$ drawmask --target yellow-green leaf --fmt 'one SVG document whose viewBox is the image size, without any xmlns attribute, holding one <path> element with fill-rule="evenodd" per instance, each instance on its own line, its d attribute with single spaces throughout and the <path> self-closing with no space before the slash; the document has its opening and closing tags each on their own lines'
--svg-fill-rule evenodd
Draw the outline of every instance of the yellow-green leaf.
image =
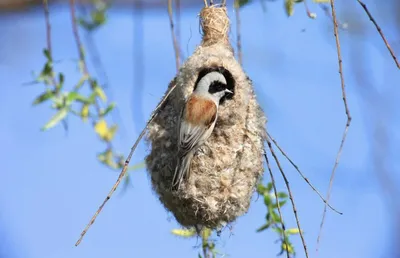
<svg viewBox="0 0 400 258">
<path fill-rule="evenodd" d="M 173 234 L 181 237 L 189 238 L 195 235 L 196 233 L 195 229 L 193 228 L 189 229 L 174 229 L 170 232 Z"/>
<path fill-rule="evenodd" d="M 129 168 L 128 166 L 128 171 L 132 170 L 136 170 L 141 169 L 146 167 L 146 165 L 145 161 L 143 161 L 139 163 L 131 166 Z"/>
<path fill-rule="evenodd" d="M 80 114 L 83 121 L 86 122 L 89 115 L 89 106 L 88 104 L 84 104 L 82 107 L 81 112 L 81 114 Z"/>
<path fill-rule="evenodd" d="M 102 119 L 97 122 L 94 127 L 95 131 L 100 137 L 100 138 L 105 139 L 107 137 L 108 131 L 108 127 L 106 121 Z"/>
<path fill-rule="evenodd" d="M 204 227 L 201 233 L 201 237 L 202 235 L 203 240 L 207 240 L 211 235 L 212 232 L 211 229 L 205 227 L 205 229 Z"/>
<path fill-rule="evenodd" d="M 101 87 L 100 86 L 96 86 L 94 89 L 94 93 L 95 92 L 97 96 L 99 96 L 102 101 L 106 102 L 107 100 L 106 94 L 105 93 Z"/>
<path fill-rule="evenodd" d="M 66 108 L 62 108 L 50 119 L 48 123 L 47 122 L 43 128 L 42 126 L 42 130 L 47 130 L 53 127 L 57 124 L 63 119 L 65 118 L 68 113 L 68 109 Z"/>
<path fill-rule="evenodd" d="M 314 3 L 330 3 L 330 0 L 313 0 Z"/>
<path fill-rule="evenodd" d="M 287 229 L 286 232 L 288 234 L 298 234 L 299 232 L 298 228 L 290 228 L 292 229 Z"/>
<path fill-rule="evenodd" d="M 95 125 L 94 128 L 96 132 L 100 137 L 100 138 L 108 142 L 112 140 L 118 128 L 118 126 L 117 125 L 113 125 L 113 126 L 109 128 L 107 125 L 106 121 L 104 119 L 100 119 Z"/>
<path fill-rule="evenodd" d="M 294 12 L 294 0 L 285 0 L 285 10 L 288 16 L 292 16 Z"/>
<path fill-rule="evenodd" d="M 286 244 L 288 243 L 283 242 L 281 248 L 286 251 L 290 254 L 293 254 L 294 253 L 294 249 L 291 244 Z"/>
<path fill-rule="evenodd" d="M 76 90 L 80 89 L 83 85 L 89 78 L 89 75 L 86 74 L 82 76 L 75 87 Z"/>
<path fill-rule="evenodd" d="M 115 125 L 113 126 L 109 129 L 107 134 L 104 140 L 109 141 L 111 141 L 113 139 L 118 128 L 118 127 L 119 126 Z"/>
</svg>

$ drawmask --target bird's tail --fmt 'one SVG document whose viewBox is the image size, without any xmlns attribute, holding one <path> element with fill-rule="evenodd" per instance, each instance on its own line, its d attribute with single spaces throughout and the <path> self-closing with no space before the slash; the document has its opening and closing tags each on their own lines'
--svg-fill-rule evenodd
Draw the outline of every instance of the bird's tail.
<svg viewBox="0 0 400 258">
<path fill-rule="evenodd" d="M 176 190 L 177 189 L 179 188 L 183 178 L 188 178 L 190 170 L 190 167 L 191 161 L 193 157 L 193 154 L 194 153 L 190 152 L 183 156 L 179 156 L 172 181 L 172 189 Z"/>
</svg>

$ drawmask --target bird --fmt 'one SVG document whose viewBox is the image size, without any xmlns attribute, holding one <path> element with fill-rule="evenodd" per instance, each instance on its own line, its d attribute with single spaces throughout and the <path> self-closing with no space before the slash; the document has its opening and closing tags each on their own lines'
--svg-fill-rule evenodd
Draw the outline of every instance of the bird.
<svg viewBox="0 0 400 258">
<path fill-rule="evenodd" d="M 178 190 L 184 178 L 188 178 L 190 174 L 190 167 L 191 161 L 197 149 L 204 144 L 213 132 L 218 116 L 218 109 L 221 99 L 227 94 L 234 94 L 231 90 L 227 88 L 227 81 L 223 74 L 217 71 L 211 71 L 203 76 L 194 87 L 194 91 L 192 93 L 187 99 L 181 111 L 178 126 L 178 144 L 177 160 L 172 182 L 172 190 Z"/>
</svg>

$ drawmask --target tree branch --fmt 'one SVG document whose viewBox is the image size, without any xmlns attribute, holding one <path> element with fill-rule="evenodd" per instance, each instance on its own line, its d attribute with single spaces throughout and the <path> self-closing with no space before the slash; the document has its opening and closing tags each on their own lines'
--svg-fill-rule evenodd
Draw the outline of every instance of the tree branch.
<svg viewBox="0 0 400 258">
<path fill-rule="evenodd" d="M 308 254 L 307 246 L 303 235 L 298 217 L 297 210 L 292 193 L 290 187 L 289 182 L 284 172 L 276 155 L 272 147 L 271 141 L 270 141 L 268 137 L 266 138 L 268 146 L 282 176 L 289 194 L 289 198 L 291 202 L 292 206 L 292 209 L 296 220 L 298 231 L 299 229 L 299 234 L 302 241 L 303 246 L 305 254 L 307 258 L 309 257 Z"/>
<path fill-rule="evenodd" d="M 364 4 L 361 0 L 357 0 L 357 1 L 362 7 L 368 16 L 371 21 L 375 26 L 378 32 L 383 40 L 395 63 L 398 68 L 400 69 L 400 64 L 397 59 L 395 54 L 385 37 L 382 30 L 375 20 L 372 15 L 369 11 L 365 3 Z"/>
<path fill-rule="evenodd" d="M 126 160 L 122 170 L 118 177 L 116 182 L 105 199 L 96 212 L 93 216 L 88 224 L 82 232 L 80 237 L 76 243 L 75 246 L 79 245 L 92 224 L 94 223 L 97 217 L 102 210 L 105 205 L 111 197 L 121 182 L 125 175 L 132 156 L 138 145 L 140 141 L 143 137 L 148 128 L 149 125 L 162 109 L 168 98 L 171 93 L 172 93 L 176 86 L 174 81 L 172 81 L 171 84 L 172 85 L 160 102 L 151 115 L 150 118 L 146 124 L 145 128 L 143 129 L 132 147 L 130 152 Z"/>
<path fill-rule="evenodd" d="M 172 0 L 168 0 L 168 10 L 170 25 L 171 35 L 172 37 L 174 50 L 175 54 L 176 68 L 177 72 L 179 71 L 180 63 L 180 54 L 179 45 L 176 36 L 174 28 L 173 16 L 172 9 Z"/>
<path fill-rule="evenodd" d="M 333 184 L 335 174 L 342 152 L 343 148 L 347 135 L 350 124 L 352 119 L 350 113 L 348 106 L 345 88 L 345 82 L 343 74 L 342 60 L 341 53 L 340 42 L 338 32 L 338 25 L 336 16 L 335 5 L 334 0 L 330 0 L 333 21 L 334 33 L 336 44 L 337 50 L 337 54 L 341 84 L 342 94 L 342 98 L 344 103 L 345 111 L 347 119 L 341 142 L 336 158 L 334 166 L 332 170 L 326 199 L 327 203 L 325 203 L 324 209 L 320 226 L 319 235 L 318 233 L 316 250 L 318 253 L 319 244 L 324 223 L 326 215 L 327 208 L 327 204 L 329 201 Z"/>
</svg>

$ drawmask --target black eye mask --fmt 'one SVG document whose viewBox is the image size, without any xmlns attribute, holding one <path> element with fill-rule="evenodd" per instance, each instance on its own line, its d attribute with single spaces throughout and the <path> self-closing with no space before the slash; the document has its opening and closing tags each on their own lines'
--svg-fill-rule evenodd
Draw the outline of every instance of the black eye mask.
<svg viewBox="0 0 400 258">
<path fill-rule="evenodd" d="M 195 90 L 198 83 L 205 75 L 211 72 L 218 72 L 222 74 L 224 76 L 227 83 L 226 85 L 218 81 L 215 81 L 211 84 L 209 92 L 212 93 L 211 91 L 216 92 L 221 91 L 227 89 L 233 92 L 233 94 L 228 93 L 223 97 L 221 99 L 219 104 L 223 104 L 226 100 L 229 100 L 233 98 L 235 93 L 235 81 L 232 75 L 228 70 L 223 67 L 220 67 L 214 66 L 212 67 L 205 67 L 201 69 L 200 69 L 197 80 L 196 81 L 194 90 Z M 221 84 L 221 87 L 220 85 L 216 84 Z"/>
<path fill-rule="evenodd" d="M 221 92 L 226 90 L 227 89 L 227 85 L 226 84 L 219 81 L 214 81 L 210 84 L 208 92 L 211 94 L 218 92 Z"/>
</svg>

